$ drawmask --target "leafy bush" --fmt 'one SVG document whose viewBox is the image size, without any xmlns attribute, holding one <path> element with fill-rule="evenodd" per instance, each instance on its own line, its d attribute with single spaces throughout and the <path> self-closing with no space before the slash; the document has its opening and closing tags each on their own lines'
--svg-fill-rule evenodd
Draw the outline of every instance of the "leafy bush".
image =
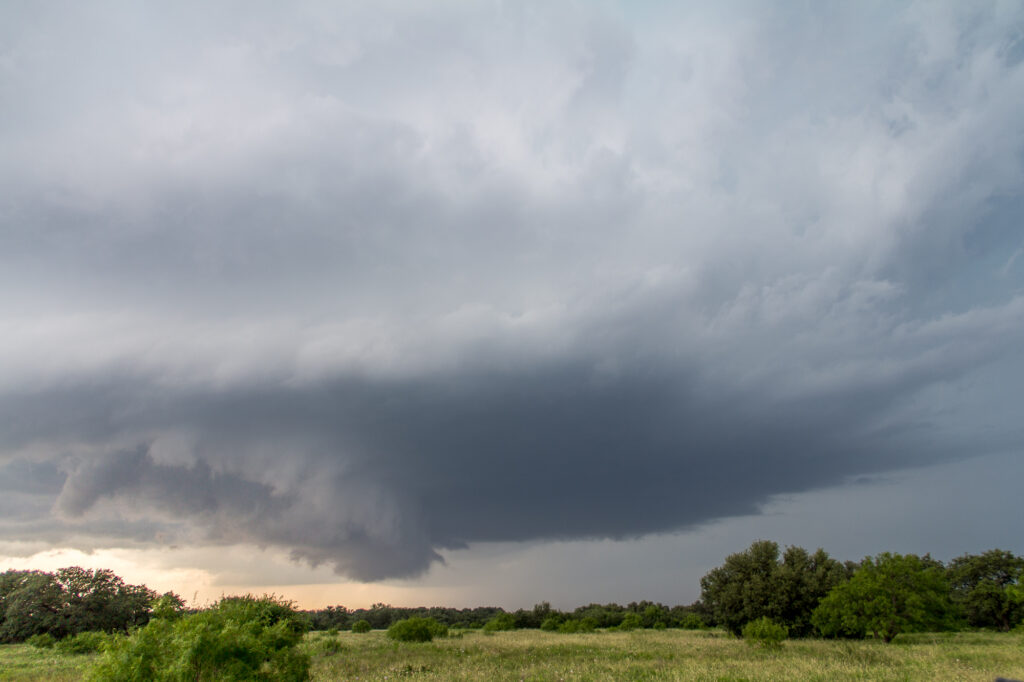
<svg viewBox="0 0 1024 682">
<path fill-rule="evenodd" d="M 152 613 L 152 617 L 170 620 L 174 620 L 180 617 L 186 613 L 184 600 L 179 596 L 172 592 L 167 592 L 162 595 L 153 599 L 151 603 Z"/>
<path fill-rule="evenodd" d="M 687 613 L 680 622 L 679 625 L 682 629 L 692 630 L 705 629 L 707 626 L 703 619 L 697 613 Z"/>
<path fill-rule="evenodd" d="M 588 618 L 568 620 L 558 626 L 558 632 L 563 633 L 586 633 L 595 631 L 598 626 L 594 618 Z"/>
<path fill-rule="evenodd" d="M 56 644 L 57 649 L 66 654 L 88 654 L 95 653 L 101 650 L 107 642 L 114 637 L 102 632 L 91 631 L 89 632 L 82 632 L 70 637 L 57 641 Z"/>
<path fill-rule="evenodd" d="M 554 616 L 551 616 L 544 619 L 540 627 L 541 630 L 550 632 L 557 631 L 561 622 L 560 619 Z"/>
<path fill-rule="evenodd" d="M 209 681 L 218 680 L 279 680 L 283 682 L 295 682 L 309 680 L 309 655 L 296 648 L 309 626 L 305 617 L 294 610 L 291 603 L 268 596 L 260 598 L 247 596 L 226 598 L 210 609 L 175 619 L 155 618 L 127 638 L 115 638 L 89 672 L 88 680 L 150 680 L 164 682 L 183 680 Z"/>
<path fill-rule="evenodd" d="M 639 615 L 635 613 L 628 613 L 617 627 L 618 630 L 629 631 L 637 629 L 642 626 L 641 620 Z"/>
<path fill-rule="evenodd" d="M 752 646 L 760 646 L 766 648 L 778 648 L 788 635 L 788 631 L 786 627 L 773 621 L 765 616 L 749 622 L 742 628 L 742 635 L 745 641 Z"/>
<path fill-rule="evenodd" d="M 336 627 L 331 627 L 325 632 L 326 636 L 330 637 L 334 637 L 338 636 L 340 630 Z"/>
<path fill-rule="evenodd" d="M 514 617 L 510 614 L 506 613 L 501 613 L 488 621 L 482 629 L 486 632 L 507 631 L 516 629 Z"/>
<path fill-rule="evenodd" d="M 323 633 L 318 638 L 308 641 L 306 648 L 311 654 L 317 654 L 325 656 L 335 654 L 343 650 L 344 647 L 337 637 L 337 634 L 333 635 Z"/>
<path fill-rule="evenodd" d="M 353 623 L 351 630 L 354 633 L 367 633 L 371 631 L 371 626 L 369 622 L 365 619 L 361 619 Z"/>
<path fill-rule="evenodd" d="M 432 618 L 413 617 L 393 623 L 387 630 L 387 636 L 392 639 L 403 642 L 429 642 L 435 637 L 442 637 L 447 635 L 447 626 L 439 623 Z"/>
<path fill-rule="evenodd" d="M 26 644 L 38 648 L 53 648 L 56 642 L 55 638 L 48 633 L 39 634 L 33 635 L 26 640 Z"/>
</svg>

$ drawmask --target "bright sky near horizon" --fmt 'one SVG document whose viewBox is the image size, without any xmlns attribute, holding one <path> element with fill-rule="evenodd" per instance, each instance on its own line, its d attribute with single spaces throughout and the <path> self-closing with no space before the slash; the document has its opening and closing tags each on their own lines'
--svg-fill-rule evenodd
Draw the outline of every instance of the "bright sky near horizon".
<svg viewBox="0 0 1024 682">
<path fill-rule="evenodd" d="M 308 606 L 369 603 L 524 606 L 651 599 L 677 605 L 698 598 L 700 576 L 758 538 L 824 549 L 844 560 L 884 551 L 929 552 L 942 559 L 998 547 L 1024 554 L 1018 497 L 1024 477 L 1024 224 L 1024 8 L 1017 2 L 748 3 L 462 2 L 143 3 L 7 2 L 0 9 L 0 569 L 98 566 L 201 602 L 238 591 L 274 591 Z"/>
</svg>

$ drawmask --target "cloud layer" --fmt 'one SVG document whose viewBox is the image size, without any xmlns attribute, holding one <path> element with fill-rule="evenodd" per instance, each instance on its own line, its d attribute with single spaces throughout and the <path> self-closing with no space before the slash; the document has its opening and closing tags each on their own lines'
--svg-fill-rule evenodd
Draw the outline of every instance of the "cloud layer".
<svg viewBox="0 0 1024 682">
<path fill-rule="evenodd" d="M 421 574 L 446 551 L 488 541 L 636 537 L 758 511 L 773 495 L 832 486 L 859 475 L 1019 449 L 1022 434 L 1008 406 L 1011 380 L 1024 378 L 1024 240 L 1020 227 L 1024 173 L 1024 15 L 1012 5 L 891 5 L 795 13 L 787 4 L 714 10 L 518 4 L 346 7 L 308 3 L 297 9 L 28 6 L 2 10 L 0 61 L 0 368 L 0 464 L 5 489 L 0 536 L 86 546 L 127 544 L 256 542 L 365 580 Z"/>
</svg>

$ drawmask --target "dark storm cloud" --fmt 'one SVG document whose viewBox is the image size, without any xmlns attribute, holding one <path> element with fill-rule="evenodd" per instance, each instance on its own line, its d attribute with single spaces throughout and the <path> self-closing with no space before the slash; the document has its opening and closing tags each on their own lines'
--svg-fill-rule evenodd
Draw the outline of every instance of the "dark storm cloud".
<svg viewBox="0 0 1024 682">
<path fill-rule="evenodd" d="M 0 374 L 0 487 L 20 496 L 2 509 L 1 536 L 74 544 L 255 542 L 363 579 L 420 574 L 449 550 L 489 541 L 633 537 L 756 512 L 776 494 L 817 489 L 897 469 L 1020 447 L 1003 380 L 1021 374 L 1024 333 L 1024 244 L 1019 227 L 1024 129 L 1019 115 L 1024 73 L 1018 54 L 1020 13 L 996 5 L 858 8 L 796 17 L 785 6 L 711 12 L 537 5 L 362 8 L 308 3 L 293 11 L 123 8 L 5 8 L 0 54 Z"/>
</svg>

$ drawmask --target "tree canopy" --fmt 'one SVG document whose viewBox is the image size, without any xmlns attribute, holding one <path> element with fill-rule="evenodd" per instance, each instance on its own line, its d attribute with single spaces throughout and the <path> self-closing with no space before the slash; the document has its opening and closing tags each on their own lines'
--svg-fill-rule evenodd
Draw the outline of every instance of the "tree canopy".
<svg viewBox="0 0 1024 682">
<path fill-rule="evenodd" d="M 869 632 L 875 637 L 889 643 L 901 632 L 948 629 L 953 623 L 954 609 L 949 596 L 950 590 L 942 564 L 926 556 L 892 554 L 887 552 L 872 558 L 867 556 L 849 580 L 835 587 L 821 602 L 813 614 L 812 621 L 821 633 L 827 636 L 844 636 L 861 637 Z"/>
<path fill-rule="evenodd" d="M 1024 559 L 1004 550 L 994 549 L 979 555 L 964 555 L 956 558 L 948 565 L 947 576 L 952 588 L 953 599 L 961 608 L 968 623 L 975 627 L 990 627 L 1008 631 L 1024 619 L 1024 603 L 1017 602 L 1013 597 L 1011 588 L 1019 584 L 1024 573 Z"/>
<path fill-rule="evenodd" d="M 738 636 L 746 623 L 765 617 L 784 625 L 794 636 L 805 636 L 812 632 L 811 615 L 821 599 L 848 577 L 847 568 L 819 548 L 813 555 L 799 547 L 787 547 L 781 558 L 777 542 L 755 541 L 746 551 L 728 556 L 722 566 L 714 569 L 702 578 L 702 602 L 711 611 L 714 621 Z"/>
</svg>

